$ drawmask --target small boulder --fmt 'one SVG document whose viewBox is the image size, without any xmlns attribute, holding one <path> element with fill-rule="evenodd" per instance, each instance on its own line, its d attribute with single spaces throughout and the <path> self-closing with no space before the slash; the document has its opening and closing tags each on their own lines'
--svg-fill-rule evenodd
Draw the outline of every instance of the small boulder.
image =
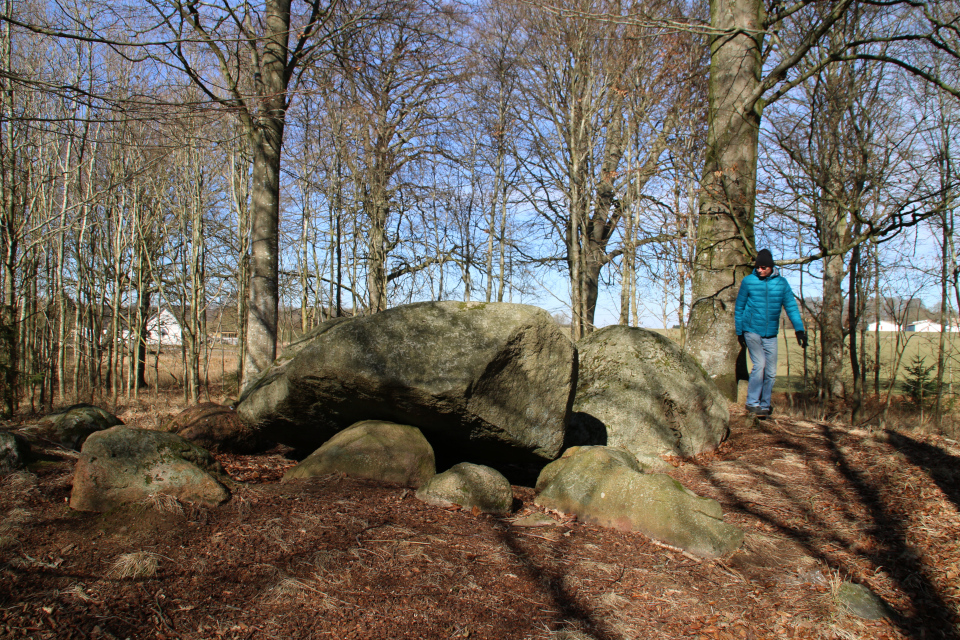
<svg viewBox="0 0 960 640">
<path fill-rule="evenodd" d="M 235 410 L 229 407 L 210 402 L 204 402 L 188 408 L 173 418 L 165 427 L 165 431 L 175 433 L 188 440 L 211 451 L 219 451 L 243 454 L 251 453 L 260 449 L 262 445 L 257 432 L 241 421 Z"/>
<path fill-rule="evenodd" d="M 739 547 L 743 540 L 743 531 L 723 522 L 721 507 L 716 501 L 698 496 L 667 475 L 642 473 L 636 463 L 623 460 L 622 450 L 594 446 L 585 447 L 546 466 L 537 482 L 538 495 L 535 502 L 539 506 L 577 515 L 580 520 L 626 531 L 638 531 L 653 538 L 703 557 L 718 557 L 730 553 Z"/>
<path fill-rule="evenodd" d="M 664 454 L 687 457 L 714 450 L 729 434 L 729 414 L 725 397 L 692 356 L 682 351 L 676 343 L 652 331 L 618 325 L 604 328 L 590 334 L 578 343 L 579 361 L 579 377 L 567 445 L 594 444 L 624 447 L 639 458 L 652 459 Z"/>
<path fill-rule="evenodd" d="M 566 464 L 557 464 L 561 461 L 568 459 L 578 454 L 582 454 L 592 450 L 596 450 L 600 464 L 623 465 L 635 471 L 640 472 L 646 471 L 634 455 L 622 448 L 593 445 L 577 446 L 570 447 L 564 451 L 559 460 L 544 467 L 538 477 L 536 487 L 538 492 L 551 482 L 558 473 L 565 468 Z"/>
<path fill-rule="evenodd" d="M 68 449 L 79 451 L 90 434 L 123 424 L 122 420 L 104 409 L 85 403 L 81 403 L 70 406 L 47 415 L 40 421 L 37 430 L 41 436 L 58 443 Z"/>
<path fill-rule="evenodd" d="M 419 429 L 411 426 L 379 421 L 370 420 L 360 422 L 337 434 L 304 460 L 286 472 L 283 481 L 313 477 L 338 472 L 354 477 L 364 478 L 416 487 L 422 484 L 436 473 L 434 451 Z"/>
<path fill-rule="evenodd" d="M 7 473 L 22 468 L 25 464 L 25 460 L 29 449 L 28 445 L 12 433 L 6 432 L 0 432 L 0 473 Z"/>
<path fill-rule="evenodd" d="M 852 582 L 843 582 L 836 591 L 836 599 L 838 604 L 851 614 L 866 620 L 879 620 L 889 616 L 890 612 L 885 603 L 867 587 Z"/>
<path fill-rule="evenodd" d="M 371 419 L 413 425 L 423 430 L 437 450 L 455 455 L 467 448 L 476 457 L 527 462 L 555 458 L 562 450 L 576 378 L 576 348 L 547 311 L 526 305 L 502 303 L 464 303 L 447 301 L 418 303 L 394 308 L 371 315 L 330 321 L 288 350 L 246 387 L 237 409 L 242 420 L 262 432 L 266 439 L 311 451 L 339 431 L 359 421 Z"/>
<path fill-rule="evenodd" d="M 513 496 L 512 488 L 506 477 L 491 467 L 469 463 L 461 463 L 427 481 L 416 493 L 417 498 L 427 503 L 445 507 L 455 505 L 468 509 L 475 507 L 484 512 L 499 514 L 507 514 L 512 510 Z"/>
<path fill-rule="evenodd" d="M 75 468 L 70 507 L 77 510 L 104 512 L 126 503 L 135 502 L 157 493 L 169 495 L 180 500 L 207 506 L 215 506 L 229 499 L 231 494 L 225 485 L 229 480 L 219 464 L 208 451 L 174 434 L 119 426 L 91 434 L 84 444 Z"/>
</svg>

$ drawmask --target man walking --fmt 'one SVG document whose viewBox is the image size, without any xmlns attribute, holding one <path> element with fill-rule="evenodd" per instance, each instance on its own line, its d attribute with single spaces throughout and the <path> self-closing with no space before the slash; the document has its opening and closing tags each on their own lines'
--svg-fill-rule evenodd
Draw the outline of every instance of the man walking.
<svg viewBox="0 0 960 640">
<path fill-rule="evenodd" d="M 742 280 L 735 305 L 735 326 L 739 345 L 747 347 L 752 364 L 748 385 L 746 409 L 757 416 L 768 416 L 771 412 L 771 396 L 777 369 L 777 337 L 779 330 L 781 308 L 785 309 L 796 333 L 797 343 L 805 350 L 807 346 L 807 337 L 795 299 L 790 286 L 775 267 L 771 252 L 765 248 L 758 252 L 754 271 Z"/>
</svg>

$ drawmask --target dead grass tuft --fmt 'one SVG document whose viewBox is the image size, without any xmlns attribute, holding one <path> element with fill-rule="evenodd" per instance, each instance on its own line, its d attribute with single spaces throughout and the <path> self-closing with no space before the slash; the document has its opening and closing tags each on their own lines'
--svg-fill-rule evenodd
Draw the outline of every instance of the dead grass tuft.
<svg viewBox="0 0 960 640">
<path fill-rule="evenodd" d="M 550 640 L 597 640 L 594 636 L 578 631 L 568 630 L 560 630 L 556 631 L 550 632 L 548 636 Z"/>
<path fill-rule="evenodd" d="M 284 520 L 281 518 L 275 518 L 265 522 L 260 532 L 266 542 L 284 552 L 289 551 L 293 542 L 287 539 L 287 532 L 284 528 Z"/>
<path fill-rule="evenodd" d="M 77 583 L 64 590 L 63 595 L 73 598 L 83 602 L 94 602 L 96 599 L 89 594 L 82 583 Z"/>
<path fill-rule="evenodd" d="M 31 473 L 23 471 L 17 471 L 6 476 L 0 486 L 2 490 L 2 500 L 7 503 L 16 503 L 23 500 L 33 493 L 37 491 L 38 482 L 36 476 Z"/>
<path fill-rule="evenodd" d="M 129 578 L 136 579 L 140 579 L 154 576 L 158 570 L 159 562 L 159 555 L 148 552 L 132 552 L 134 553 L 123 554 L 118 557 L 111 566 L 107 576 L 116 579 L 124 579 Z"/>
<path fill-rule="evenodd" d="M 621 615 L 630 607 L 631 601 L 613 591 L 606 591 L 599 597 L 599 605 L 605 610 L 610 613 Z"/>
<path fill-rule="evenodd" d="M 267 602 L 276 603 L 291 598 L 296 598 L 306 591 L 310 589 L 306 583 L 298 579 L 284 575 L 279 581 L 267 589 L 264 595 Z"/>
<path fill-rule="evenodd" d="M 426 551 L 423 545 L 408 541 L 401 541 L 395 545 L 395 547 L 390 549 L 395 556 L 405 560 L 422 559 L 429 563 L 433 561 Z"/>
<path fill-rule="evenodd" d="M 184 516 L 184 511 L 183 506 L 177 498 L 168 494 L 158 492 L 151 495 L 144 499 L 144 503 L 162 513 L 169 513 Z"/>
<path fill-rule="evenodd" d="M 0 524 L 0 533 L 6 533 L 19 528 L 24 524 L 28 522 L 30 518 L 30 514 L 28 510 L 19 507 L 14 508 L 7 512 Z"/>
<path fill-rule="evenodd" d="M 278 581 L 266 590 L 263 595 L 263 600 L 269 604 L 279 604 L 295 600 L 301 600 L 310 599 L 311 610 L 322 611 L 329 611 L 337 608 L 337 601 L 307 581 L 285 575 L 281 575 Z"/>
<path fill-rule="evenodd" d="M 19 539 L 17 534 L 30 519 L 30 513 L 25 509 L 18 507 L 9 510 L 0 522 L 0 550 L 11 547 L 19 543 Z"/>
<path fill-rule="evenodd" d="M 347 553 L 338 549 L 317 551 L 312 557 L 312 563 L 321 574 L 334 573 L 338 573 L 344 570 L 346 565 L 350 560 Z"/>
</svg>

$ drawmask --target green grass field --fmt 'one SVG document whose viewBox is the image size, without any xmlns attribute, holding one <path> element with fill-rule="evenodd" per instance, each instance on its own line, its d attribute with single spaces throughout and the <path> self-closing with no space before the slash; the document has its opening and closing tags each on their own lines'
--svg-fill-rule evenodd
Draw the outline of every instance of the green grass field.
<svg viewBox="0 0 960 640">
<path fill-rule="evenodd" d="M 793 330 L 788 330 L 779 335 L 778 376 L 775 392 L 800 391 L 804 388 L 804 351 L 798 346 Z M 900 349 L 903 353 L 897 373 L 898 386 L 894 388 L 894 393 L 899 393 L 899 383 L 905 380 L 906 368 L 910 366 L 918 356 L 924 358 L 925 366 L 936 366 L 940 333 L 922 333 L 908 332 L 900 335 Z M 960 334 L 947 334 L 947 360 L 944 373 L 945 392 L 949 394 L 960 393 Z M 892 332 L 880 332 L 880 392 L 884 393 L 891 377 L 896 353 L 896 334 Z M 874 363 L 876 359 L 877 332 L 866 332 L 865 343 L 859 346 L 867 354 L 867 393 L 872 393 L 874 388 Z M 809 346 L 806 353 L 806 368 L 808 379 L 812 379 L 819 366 L 819 336 L 815 333 L 809 333 Z M 659 331 L 677 342 L 681 336 L 678 329 Z M 847 382 L 853 381 L 848 354 L 844 374 Z"/>
</svg>

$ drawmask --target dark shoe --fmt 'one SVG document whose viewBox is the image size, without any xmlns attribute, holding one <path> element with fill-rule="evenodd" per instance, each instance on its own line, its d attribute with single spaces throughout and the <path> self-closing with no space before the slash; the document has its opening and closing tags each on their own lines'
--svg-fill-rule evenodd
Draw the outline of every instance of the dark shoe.
<svg viewBox="0 0 960 640">
<path fill-rule="evenodd" d="M 763 409 L 759 408 L 756 412 L 758 416 L 764 417 L 772 415 L 771 414 L 771 409 Z"/>
<path fill-rule="evenodd" d="M 746 410 L 751 413 L 758 415 L 760 415 L 762 411 L 759 406 L 750 405 L 746 405 Z"/>
</svg>

